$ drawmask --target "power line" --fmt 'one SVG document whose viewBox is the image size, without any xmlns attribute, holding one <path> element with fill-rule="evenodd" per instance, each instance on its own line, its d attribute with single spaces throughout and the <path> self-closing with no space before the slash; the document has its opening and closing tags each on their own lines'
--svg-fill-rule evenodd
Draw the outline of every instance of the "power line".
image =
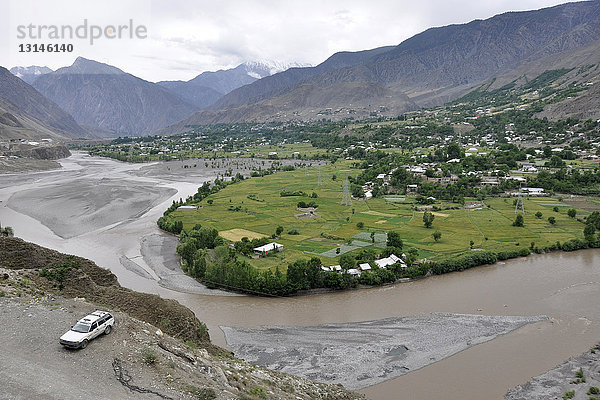
<svg viewBox="0 0 600 400">
<path fill-rule="evenodd" d="M 517 214 L 520 208 L 522 213 L 525 213 L 523 201 L 521 193 L 519 192 L 517 200 L 515 204 L 515 214 Z"/>
<path fill-rule="evenodd" d="M 352 201 L 350 192 L 348 179 L 346 179 L 346 180 L 343 187 L 343 194 L 342 198 L 341 205 L 350 206 L 352 205 Z"/>
</svg>

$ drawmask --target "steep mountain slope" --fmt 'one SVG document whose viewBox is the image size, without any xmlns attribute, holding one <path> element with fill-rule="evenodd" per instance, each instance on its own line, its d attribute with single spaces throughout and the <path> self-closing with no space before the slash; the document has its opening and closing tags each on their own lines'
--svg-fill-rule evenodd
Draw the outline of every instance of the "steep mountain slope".
<svg viewBox="0 0 600 400">
<path fill-rule="evenodd" d="M 270 97 L 280 95 L 289 90 L 296 84 L 317 75 L 339 68 L 352 66 L 360 63 L 376 55 L 388 51 L 394 47 L 391 46 L 356 52 L 340 52 L 333 55 L 322 63 L 314 67 L 300 68 L 294 67 L 282 72 L 264 78 L 250 85 L 245 86 L 235 90 L 215 103 L 212 109 L 222 109 L 240 107 L 238 106 L 256 103 Z"/>
<path fill-rule="evenodd" d="M 115 67 L 78 57 L 71 67 L 61 68 L 54 72 L 43 75 L 34 81 L 33 86 L 48 98 L 54 101 L 74 116 L 78 123 L 110 131 L 117 135 L 140 135 L 149 133 L 191 115 L 197 108 L 165 88 L 128 74 Z"/>
<path fill-rule="evenodd" d="M 593 72 L 595 74 L 581 84 L 589 85 L 589 89 L 576 97 L 566 99 L 558 103 L 547 105 L 543 112 L 536 115 L 541 118 L 546 117 L 552 120 L 565 119 L 572 117 L 584 120 L 600 120 L 600 68 L 596 65 Z"/>
<path fill-rule="evenodd" d="M 525 85 L 533 79 L 546 71 L 553 70 L 569 70 L 554 84 L 560 88 L 564 88 L 573 85 L 586 89 L 574 96 L 570 96 L 557 103 L 547 105 L 544 110 L 536 116 L 541 118 L 545 117 L 552 120 L 574 117 L 585 120 L 589 119 L 596 120 L 600 119 L 600 39 L 585 46 L 560 53 L 560 56 L 554 55 L 525 63 L 507 73 L 494 77 L 490 85 L 486 85 L 489 92 L 510 84 L 517 88 Z"/>
<path fill-rule="evenodd" d="M 59 139 L 83 137 L 88 133 L 67 113 L 56 104 L 48 99 L 28 84 L 21 80 L 4 68 L 0 66 L 0 138 L 9 139 L 27 139 L 54 138 Z"/>
<path fill-rule="evenodd" d="M 292 67 L 298 67 L 300 64 L 286 64 L 271 62 L 246 62 L 234 68 L 226 70 L 221 70 L 213 72 L 208 71 L 203 73 L 188 81 L 166 81 L 158 82 L 158 84 L 169 89 L 188 101 L 200 108 L 205 108 L 216 102 L 219 98 L 235 89 L 251 83 L 257 80 L 288 69 Z"/>
<path fill-rule="evenodd" d="M 505 13 L 486 20 L 476 20 L 469 23 L 429 29 L 395 46 L 354 53 L 339 53 L 314 68 L 292 69 L 260 80 L 233 91 L 216 102 L 210 110 L 200 111 L 190 118 L 166 130 L 172 132 L 183 129 L 185 125 L 230 120 L 263 120 L 265 110 L 270 109 L 270 119 L 289 118 L 290 114 L 299 119 L 314 119 L 320 112 L 311 108 L 316 106 L 334 110 L 347 109 L 331 117 L 341 118 L 352 112 L 357 116 L 397 114 L 417 106 L 430 106 L 440 104 L 460 96 L 477 84 L 496 75 L 507 73 L 523 64 L 549 57 L 560 58 L 562 53 L 586 46 L 600 38 L 600 1 L 588 1 L 561 5 L 534 11 Z M 313 87 L 298 106 L 289 104 L 290 98 L 301 87 Z M 348 89 L 353 86 L 357 89 L 347 99 Z M 373 89 L 364 92 L 365 85 Z M 374 95 L 378 91 L 383 97 Z"/>
<path fill-rule="evenodd" d="M 30 84 L 36 79 L 40 76 L 49 73 L 53 70 L 44 66 L 30 66 L 28 67 L 14 67 L 10 69 L 11 73 L 20 78 L 29 84 Z"/>
</svg>

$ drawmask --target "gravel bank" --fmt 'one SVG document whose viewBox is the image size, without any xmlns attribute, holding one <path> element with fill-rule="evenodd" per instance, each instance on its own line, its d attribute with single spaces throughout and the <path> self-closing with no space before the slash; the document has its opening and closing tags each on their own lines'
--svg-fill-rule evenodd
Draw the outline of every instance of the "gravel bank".
<svg viewBox="0 0 600 400">
<path fill-rule="evenodd" d="M 69 185 L 55 184 L 18 192 L 9 199 L 8 206 L 14 210 L 36 219 L 62 238 L 70 238 L 138 217 L 153 207 L 176 193 L 174 189 L 136 182 L 129 182 L 125 180 L 117 182 L 105 178 L 93 180 L 87 179 L 72 180 Z M 44 207 L 39 207 L 39 198 L 44 198 Z"/>
<path fill-rule="evenodd" d="M 508 400 L 535 400 L 562 399 L 566 392 L 574 391 L 574 400 L 587 400 L 593 397 L 600 398 L 599 393 L 591 396 L 587 394 L 591 387 L 600 387 L 600 344 L 594 348 L 578 357 L 571 359 L 551 370 L 541 375 L 534 378 L 525 384 L 516 387 L 508 391 L 505 397 Z M 577 380 L 576 373 L 581 369 L 586 382 L 575 383 Z"/>
<path fill-rule="evenodd" d="M 267 326 L 254 329 L 222 327 L 228 344 L 238 357 L 265 367 L 323 382 L 341 384 L 348 389 L 361 389 L 400 376 L 450 356 L 474 345 L 488 341 L 531 323 L 547 320 L 545 316 L 522 317 L 518 316 L 491 316 L 441 313 L 433 313 L 428 315 L 392 318 L 364 322 L 320 325 L 309 327 Z"/>
<path fill-rule="evenodd" d="M 178 242 L 178 238 L 173 236 L 161 233 L 157 233 L 144 236 L 141 239 L 141 253 L 144 260 L 157 276 L 159 285 L 166 288 L 180 292 L 187 293 L 207 295 L 232 296 L 243 296 L 240 294 L 212 289 L 207 288 L 207 287 L 186 274 L 182 271 L 176 249 Z M 129 269 L 133 267 L 131 259 L 123 265 Z"/>
</svg>

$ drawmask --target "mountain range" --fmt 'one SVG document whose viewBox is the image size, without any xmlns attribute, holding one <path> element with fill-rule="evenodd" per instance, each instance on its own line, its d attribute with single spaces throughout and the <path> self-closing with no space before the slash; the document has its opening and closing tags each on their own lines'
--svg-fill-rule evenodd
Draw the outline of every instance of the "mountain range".
<svg viewBox="0 0 600 400">
<path fill-rule="evenodd" d="M 194 105 L 199 108 L 205 108 L 213 104 L 220 98 L 233 90 L 258 80 L 293 67 L 298 67 L 307 66 L 298 63 L 288 64 L 279 63 L 271 61 L 265 62 L 246 62 L 232 69 L 204 72 L 189 81 L 162 81 L 157 84 L 169 89 Z"/>
<path fill-rule="evenodd" d="M 32 82 L 33 87 L 73 116 L 78 123 L 92 130 L 98 128 L 116 135 L 145 135 L 192 114 L 197 108 L 165 88 L 134 76 L 112 66 L 83 58 L 79 56 L 72 65 L 40 76 Z"/>
<path fill-rule="evenodd" d="M 39 139 L 44 137 L 58 139 L 84 137 L 88 134 L 72 117 L 55 103 L 45 97 L 28 84 L 14 75 L 5 68 L 0 67 L 0 138 L 7 139 Z"/>
<path fill-rule="evenodd" d="M 397 45 L 353 53 L 347 52 L 335 54 L 321 64 L 311 68 L 293 68 L 239 88 L 224 96 L 208 109 L 199 111 L 189 118 L 160 132 L 165 133 L 181 132 L 188 125 L 225 122 L 294 119 L 307 120 L 324 118 L 341 119 L 350 116 L 363 117 L 371 115 L 396 115 L 416 108 L 438 105 L 458 97 L 484 81 L 498 75 L 505 74 L 525 64 L 550 57 L 560 59 L 562 54 L 588 45 L 600 39 L 600 1 L 585 1 L 566 4 L 534 11 L 504 13 L 485 20 L 477 20 L 464 24 L 432 28 L 410 38 Z"/>
<path fill-rule="evenodd" d="M 438 105 L 457 98 L 488 81 L 488 91 L 510 82 L 521 84 L 551 68 L 572 68 L 564 82 L 586 82 L 593 84 L 600 74 L 600 0 L 569 3 L 533 11 L 504 13 L 485 20 L 428 29 L 396 45 L 355 52 L 338 52 L 314 67 L 271 63 L 245 63 L 231 69 L 202 73 L 188 81 L 149 82 L 112 66 L 80 57 L 70 66 L 53 71 L 45 67 L 14 67 L 12 76 L 4 68 L 0 74 L 0 103 L 4 133 L 47 129 L 63 137 L 169 134 L 185 131 L 192 125 L 247 121 L 342 119 L 397 115 L 419 108 Z M 587 116 L 600 114 L 596 93 L 599 89 L 593 87 L 581 96 L 549 107 L 544 116 Z"/>
</svg>

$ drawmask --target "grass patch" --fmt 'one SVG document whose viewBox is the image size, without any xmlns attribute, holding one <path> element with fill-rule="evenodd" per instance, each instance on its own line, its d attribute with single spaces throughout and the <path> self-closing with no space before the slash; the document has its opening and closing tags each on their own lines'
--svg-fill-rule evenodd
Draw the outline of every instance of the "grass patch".
<svg viewBox="0 0 600 400">
<path fill-rule="evenodd" d="M 228 230 L 219 232 L 219 235 L 224 238 L 231 241 L 240 241 L 243 237 L 247 237 L 250 240 L 254 239 L 258 239 L 268 236 L 263 234 L 245 229 L 239 228 L 235 228 Z"/>
<path fill-rule="evenodd" d="M 231 241 L 239 240 L 246 235 L 249 239 L 273 235 L 279 225 L 285 230 L 274 240 L 284 245 L 284 250 L 273 257 L 243 259 L 259 270 L 280 268 L 284 273 L 289 263 L 319 254 L 325 264 L 337 264 L 338 257 L 348 252 L 357 252 L 368 246 L 378 249 L 385 247 L 385 232 L 394 231 L 399 233 L 406 246 L 416 249 L 433 261 L 472 253 L 472 248 L 496 252 L 513 250 L 518 247 L 529 247 L 532 241 L 536 247 L 542 248 L 573 239 L 582 239 L 584 225 L 564 212 L 553 212 L 551 208 L 562 204 L 548 199 L 524 199 L 524 227 L 511 226 L 516 218 L 512 198 L 490 198 L 485 200 L 486 207 L 479 209 L 466 209 L 452 202 L 437 202 L 438 211 L 434 212 L 435 217 L 431 230 L 423 227 L 422 212 L 414 212 L 415 196 L 402 196 L 402 201 L 390 202 L 390 198 L 401 198 L 393 196 L 363 200 L 354 199 L 351 206 L 341 205 L 343 185 L 347 176 L 355 176 L 361 171 L 353 168 L 351 161 L 340 160 L 334 164 L 321 166 L 321 185 L 318 185 L 318 168 L 310 167 L 307 174 L 304 168 L 251 179 L 228 186 L 199 203 L 204 206 L 193 212 L 173 211 L 170 216 L 183 222 L 184 230 L 191 230 L 196 224 L 217 229 L 222 237 Z M 311 202 L 313 191 L 317 196 L 319 218 L 296 219 L 298 201 Z M 442 233 L 442 239 L 437 243 L 431 235 L 436 229 Z M 282 192 L 306 193 L 302 196 L 281 196 Z M 552 226 L 546 221 L 549 216 L 556 217 L 556 224 Z M 586 211 L 576 208 L 578 217 L 588 215 Z M 262 201 L 248 199 L 249 193 Z M 534 216 L 538 211 L 544 215 L 541 219 Z M 371 242 L 371 232 L 375 232 L 375 242 Z M 348 244 L 349 239 L 355 240 Z"/>
</svg>

